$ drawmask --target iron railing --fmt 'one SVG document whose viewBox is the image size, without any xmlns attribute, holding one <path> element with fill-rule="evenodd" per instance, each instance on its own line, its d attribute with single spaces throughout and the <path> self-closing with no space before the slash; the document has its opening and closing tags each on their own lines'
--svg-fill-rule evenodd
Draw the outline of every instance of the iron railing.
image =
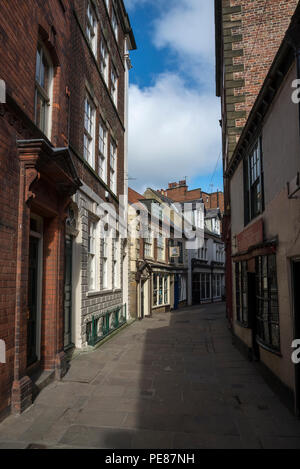
<svg viewBox="0 0 300 469">
<path fill-rule="evenodd" d="M 94 315 L 91 321 L 87 323 L 87 341 L 89 346 L 94 346 L 110 335 L 112 333 L 124 325 L 127 321 L 127 310 L 126 304 L 98 315 Z"/>
</svg>

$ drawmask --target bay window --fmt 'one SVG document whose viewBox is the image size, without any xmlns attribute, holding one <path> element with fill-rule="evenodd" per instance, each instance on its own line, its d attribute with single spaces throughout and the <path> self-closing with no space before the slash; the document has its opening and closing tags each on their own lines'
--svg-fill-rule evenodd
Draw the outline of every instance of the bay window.
<svg viewBox="0 0 300 469">
<path fill-rule="evenodd" d="M 154 274 L 153 277 L 153 306 L 155 307 L 160 306 L 164 306 L 169 304 L 169 275 L 165 274 Z"/>
<path fill-rule="evenodd" d="M 163 279 L 164 283 L 163 287 L 164 295 L 164 304 L 168 304 L 169 300 L 169 291 L 168 287 L 169 283 L 169 279 L 168 276 L 165 275 Z"/>
</svg>

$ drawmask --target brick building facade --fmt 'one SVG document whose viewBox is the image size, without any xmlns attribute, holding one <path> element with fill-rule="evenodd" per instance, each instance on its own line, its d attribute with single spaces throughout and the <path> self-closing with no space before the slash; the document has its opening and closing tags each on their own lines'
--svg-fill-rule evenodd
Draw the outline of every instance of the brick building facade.
<svg viewBox="0 0 300 469">
<path fill-rule="evenodd" d="M 222 96 L 223 116 L 222 114 L 223 143 L 227 153 L 226 158 L 230 159 L 243 128 L 277 51 L 297 5 L 297 0 L 272 0 L 268 1 L 262 0 L 249 1 L 245 0 L 215 0 L 216 22 L 217 28 L 216 33 L 217 48 L 223 47 L 223 56 L 217 60 L 217 95 Z M 224 88 L 222 82 L 223 72 L 224 66 Z"/>
<path fill-rule="evenodd" d="M 144 196 L 129 188 L 129 210 L 128 214 L 129 232 L 130 260 L 129 285 L 129 299 L 131 316 L 143 319 L 159 312 L 166 312 L 176 309 L 187 304 L 187 285 L 188 281 L 187 256 L 184 237 L 180 238 L 175 237 L 176 223 L 172 217 L 172 221 L 164 216 L 169 207 L 165 197 L 160 196 L 158 192 L 148 188 Z M 182 234 L 182 223 L 177 228 L 178 233 Z M 171 248 L 177 251 L 175 256 L 171 257 Z"/>
<path fill-rule="evenodd" d="M 300 412 L 300 368 L 292 360 L 292 342 L 298 339 L 300 330 L 298 317 L 299 307 L 300 250 L 299 237 L 299 176 L 300 172 L 299 155 L 299 104 L 293 98 L 293 89 L 299 76 L 299 55 L 300 5 L 298 1 L 272 2 L 216 1 L 217 75 L 217 94 L 222 98 L 223 150 L 225 193 L 224 233 L 227 256 L 227 311 L 235 341 L 248 356 L 261 364 L 260 368 L 299 416 Z M 241 68 L 240 82 L 234 77 L 238 61 Z M 237 101 L 245 116 L 236 116 Z"/>
<path fill-rule="evenodd" d="M 286 31 L 297 4 L 297 0 L 277 1 L 254 0 L 250 2 L 246 0 L 215 0 L 216 62 L 216 95 L 221 98 L 222 106 L 222 135 L 224 179 L 224 201 L 223 234 L 227 259 L 226 270 L 227 310 L 228 317 L 232 322 L 232 269 L 231 258 L 232 254 L 231 235 L 231 219 L 230 180 L 225 175 L 232 156 L 251 110 Z"/>
<path fill-rule="evenodd" d="M 206 209 L 215 209 L 220 208 L 221 212 L 224 213 L 224 197 L 223 192 L 219 191 L 211 193 L 204 192 L 201 188 L 192 190 L 189 190 L 188 186 L 185 180 L 173 183 L 169 183 L 167 190 L 162 189 L 159 191 L 162 195 L 167 197 L 175 202 L 188 202 L 196 200 L 202 199 Z"/>
<path fill-rule="evenodd" d="M 0 413 L 11 407 L 14 412 L 20 412 L 31 404 L 35 375 L 45 371 L 59 379 L 66 368 L 65 349 L 73 344 L 80 345 L 86 342 L 85 316 L 91 312 L 87 292 L 88 261 L 94 253 L 89 249 L 91 245 L 90 214 L 95 224 L 103 214 L 99 208 L 102 201 L 111 202 L 118 208 L 120 195 L 126 194 L 126 132 L 128 71 L 130 67 L 128 51 L 135 46 L 129 20 L 122 1 L 80 1 L 51 0 L 44 2 L 30 0 L 25 3 L 12 0 L 1 5 L 1 24 L 0 77 L 6 83 L 6 103 L 0 105 L 0 203 L 0 339 L 5 341 L 6 363 L 0 365 Z M 112 293 L 101 302 L 104 309 L 114 302 L 122 305 L 127 296 L 122 289 L 122 280 L 120 271 L 120 288 L 115 298 Z M 99 144 L 100 118 L 107 139 L 104 147 Z M 78 259 L 79 265 L 73 270 L 78 276 L 70 273 L 70 266 Z M 123 246 L 120 241 L 118 253 L 121 268 Z M 101 242 L 98 236 L 95 241 L 99 253 Z M 99 309 L 94 297 L 91 303 Z"/>
<path fill-rule="evenodd" d="M 74 20 L 72 24 L 72 33 L 73 43 L 71 73 L 74 78 L 70 102 L 71 115 L 75 116 L 70 129 L 70 147 L 73 154 L 76 168 L 83 185 L 74 198 L 74 210 L 77 216 L 76 223 L 79 233 L 72 238 L 73 248 L 73 318 L 72 343 L 81 348 L 89 344 L 89 332 L 93 318 L 102 321 L 102 315 L 109 311 L 120 308 L 127 303 L 127 280 L 128 262 L 126 241 L 118 235 L 117 230 L 106 233 L 107 239 L 102 238 L 103 227 L 114 218 L 112 209 L 119 213 L 121 207 L 126 215 L 127 179 L 127 145 L 126 145 L 128 77 L 130 67 L 129 50 L 136 47 L 128 18 L 123 2 L 99 1 L 96 6 L 79 0 L 74 2 Z M 92 128 L 92 132 L 86 130 L 87 108 Z M 95 30 L 87 34 L 86 29 L 94 20 Z M 94 236 L 95 242 L 94 252 L 90 252 L 90 243 Z M 87 145 L 93 148 L 90 153 Z"/>
</svg>

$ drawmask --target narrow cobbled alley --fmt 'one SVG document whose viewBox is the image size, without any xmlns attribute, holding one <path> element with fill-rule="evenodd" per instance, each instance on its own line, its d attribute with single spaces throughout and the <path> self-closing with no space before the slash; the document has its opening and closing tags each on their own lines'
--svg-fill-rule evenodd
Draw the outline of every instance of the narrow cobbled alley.
<svg viewBox="0 0 300 469">
<path fill-rule="evenodd" d="M 252 363 L 248 362 L 232 344 L 231 335 L 227 327 L 223 304 L 190 308 L 172 314 L 159 314 L 153 318 L 135 323 L 120 333 L 94 352 L 81 355 L 71 363 L 70 370 L 62 382 L 54 383 L 41 392 L 30 409 L 19 417 L 11 416 L 0 425 L 0 448 L 112 448 L 116 449 L 163 448 L 167 449 L 204 448 L 300 448 L 300 425 L 265 383 Z"/>
</svg>

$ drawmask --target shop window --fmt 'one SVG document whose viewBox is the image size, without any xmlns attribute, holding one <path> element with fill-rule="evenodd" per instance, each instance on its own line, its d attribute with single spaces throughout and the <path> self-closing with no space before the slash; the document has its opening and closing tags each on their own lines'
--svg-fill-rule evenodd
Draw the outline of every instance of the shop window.
<svg viewBox="0 0 300 469">
<path fill-rule="evenodd" d="M 242 262 L 236 263 L 236 313 L 237 321 L 245 326 L 248 326 L 248 281 L 247 266 L 247 262 Z"/>
<path fill-rule="evenodd" d="M 164 274 L 154 274 L 153 277 L 153 305 L 154 307 L 159 306 L 164 306 L 169 304 L 169 276 Z"/>
<path fill-rule="evenodd" d="M 256 291 L 257 313 L 258 337 L 261 342 L 268 347 L 278 352 L 280 351 L 280 329 L 279 314 L 278 293 L 277 278 L 276 255 L 270 255 L 256 258 Z"/>
</svg>

